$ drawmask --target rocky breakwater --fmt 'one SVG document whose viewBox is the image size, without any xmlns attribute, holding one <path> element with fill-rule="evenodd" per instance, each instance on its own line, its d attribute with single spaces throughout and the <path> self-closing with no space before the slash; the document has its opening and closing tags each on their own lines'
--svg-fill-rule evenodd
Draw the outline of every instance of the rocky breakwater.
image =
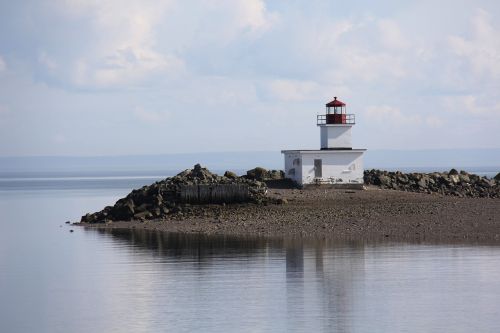
<svg viewBox="0 0 500 333">
<path fill-rule="evenodd" d="M 366 185 L 374 185 L 384 189 L 390 189 L 403 191 L 429 193 L 438 193 L 444 195 L 450 195 L 460 197 L 479 197 L 500 198 L 500 173 L 491 179 L 462 171 L 452 169 L 448 172 L 418 173 L 413 173 L 391 172 L 379 170 L 365 170 L 364 175 L 364 181 Z"/>
<path fill-rule="evenodd" d="M 84 215 L 81 219 L 81 223 L 101 223 L 117 221 L 160 219 L 172 216 L 178 217 L 193 214 L 199 214 L 211 204 L 242 203 L 267 203 L 267 187 L 265 183 L 253 177 L 246 176 L 238 177 L 235 173 L 228 171 L 222 176 L 212 173 L 198 164 L 192 169 L 188 169 L 173 177 L 166 178 L 151 185 L 134 190 L 124 198 L 118 200 L 114 206 L 107 206 L 101 211 L 91 214 Z"/>
</svg>

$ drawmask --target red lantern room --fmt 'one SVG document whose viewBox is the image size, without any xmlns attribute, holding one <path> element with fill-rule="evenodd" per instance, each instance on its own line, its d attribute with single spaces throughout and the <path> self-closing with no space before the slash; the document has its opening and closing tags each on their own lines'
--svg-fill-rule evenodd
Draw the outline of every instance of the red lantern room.
<svg viewBox="0 0 500 333">
<path fill-rule="evenodd" d="M 346 104 L 334 97 L 334 100 L 326 104 L 326 115 L 318 115 L 318 125 L 327 124 L 354 124 L 354 114 L 346 114 Z"/>
</svg>

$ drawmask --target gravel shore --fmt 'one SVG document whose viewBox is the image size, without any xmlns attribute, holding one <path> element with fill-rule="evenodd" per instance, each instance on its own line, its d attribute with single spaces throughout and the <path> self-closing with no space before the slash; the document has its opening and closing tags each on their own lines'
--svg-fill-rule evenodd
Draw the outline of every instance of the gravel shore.
<svg viewBox="0 0 500 333">
<path fill-rule="evenodd" d="M 366 190 L 343 190 L 318 187 L 307 189 L 269 189 L 269 195 L 283 204 L 251 204 L 207 205 L 200 207 L 198 216 L 173 216 L 167 219 L 163 219 L 95 224 L 81 223 L 77 224 L 90 228 L 107 229 L 142 229 L 172 232 L 233 235 L 313 237 L 347 239 L 388 239 L 398 241 L 457 241 L 500 242 L 500 200 L 488 198 L 463 198 L 433 194 L 407 192 L 370 187 Z"/>
</svg>

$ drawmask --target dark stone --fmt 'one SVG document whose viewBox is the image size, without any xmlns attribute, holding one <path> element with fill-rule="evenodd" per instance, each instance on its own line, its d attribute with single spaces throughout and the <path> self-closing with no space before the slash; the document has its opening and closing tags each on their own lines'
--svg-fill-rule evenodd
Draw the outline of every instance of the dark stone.
<svg viewBox="0 0 500 333">
<path fill-rule="evenodd" d="M 253 169 L 247 171 L 247 178 L 255 180 L 259 180 L 262 181 L 268 178 L 268 171 L 265 169 L 261 167 L 257 167 Z"/>
<path fill-rule="evenodd" d="M 231 171 L 227 171 L 224 173 L 224 177 L 231 178 L 229 179 L 234 179 L 238 178 L 237 174 Z"/>
<path fill-rule="evenodd" d="M 495 183 L 500 183 L 500 172 L 498 173 L 497 174 L 493 179 L 497 182 Z"/>
<path fill-rule="evenodd" d="M 388 176 L 384 175 L 380 175 L 379 177 L 378 175 L 378 183 L 382 186 L 390 186 L 391 182 L 391 178 Z"/>
</svg>

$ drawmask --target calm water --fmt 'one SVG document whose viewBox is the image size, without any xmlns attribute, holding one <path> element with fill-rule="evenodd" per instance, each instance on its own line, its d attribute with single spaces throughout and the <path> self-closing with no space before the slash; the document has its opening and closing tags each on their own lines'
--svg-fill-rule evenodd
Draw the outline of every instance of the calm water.
<svg viewBox="0 0 500 333">
<path fill-rule="evenodd" d="M 189 236 L 151 232 L 102 232 L 76 228 L 72 234 L 64 221 L 77 219 L 86 212 L 97 210 L 112 203 L 135 187 L 153 182 L 156 177 L 125 177 L 42 179 L 13 178 L 0 180 L 0 332 L 227 332 L 295 331 L 300 332 L 499 332 L 500 325 L 500 248 L 474 245 L 425 245 L 411 244 L 282 240 Z"/>
</svg>

